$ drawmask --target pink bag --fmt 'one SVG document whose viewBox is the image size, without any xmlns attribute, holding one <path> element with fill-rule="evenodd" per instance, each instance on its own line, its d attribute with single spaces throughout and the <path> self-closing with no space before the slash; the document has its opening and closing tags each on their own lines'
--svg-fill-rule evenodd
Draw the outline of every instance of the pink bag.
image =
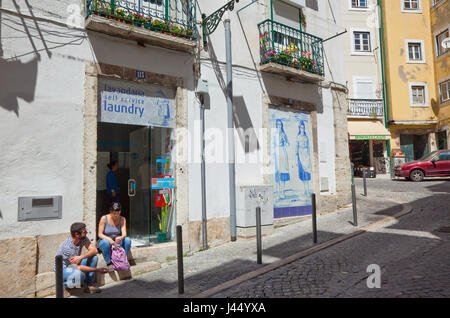
<svg viewBox="0 0 450 318">
<path fill-rule="evenodd" d="M 124 249 L 119 245 L 114 244 L 111 248 L 111 261 L 115 270 L 120 271 L 126 271 L 130 269 L 130 265 L 128 261 L 127 256 Z"/>
</svg>

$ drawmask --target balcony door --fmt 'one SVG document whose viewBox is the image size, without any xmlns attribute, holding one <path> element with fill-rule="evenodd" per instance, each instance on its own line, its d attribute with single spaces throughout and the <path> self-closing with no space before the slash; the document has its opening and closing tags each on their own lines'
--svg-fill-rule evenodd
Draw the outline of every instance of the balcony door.
<svg viewBox="0 0 450 318">
<path fill-rule="evenodd" d="M 368 78 L 354 78 L 354 94 L 356 99 L 376 99 L 374 82 L 372 79 Z"/>
</svg>

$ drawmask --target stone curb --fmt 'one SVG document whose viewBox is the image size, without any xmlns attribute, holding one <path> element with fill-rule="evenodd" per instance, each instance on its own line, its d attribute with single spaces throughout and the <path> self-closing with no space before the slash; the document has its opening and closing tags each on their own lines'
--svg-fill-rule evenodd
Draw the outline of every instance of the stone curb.
<svg viewBox="0 0 450 318">
<path fill-rule="evenodd" d="M 318 245 L 285 258 L 253 271 L 240 276 L 234 279 L 207 290 L 193 297 L 194 298 L 205 298 L 210 297 L 234 286 L 281 267 L 320 251 L 327 248 L 372 230 L 401 217 L 409 213 L 414 209 L 408 204 L 404 204 L 398 203 L 403 206 L 403 210 L 393 215 L 362 227 L 358 230 L 325 242 Z"/>
</svg>

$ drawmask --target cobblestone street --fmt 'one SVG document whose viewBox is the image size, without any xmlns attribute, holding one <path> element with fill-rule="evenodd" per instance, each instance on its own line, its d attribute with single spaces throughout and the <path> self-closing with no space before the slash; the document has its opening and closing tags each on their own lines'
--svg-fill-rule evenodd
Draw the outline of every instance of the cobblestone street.
<svg viewBox="0 0 450 318">
<path fill-rule="evenodd" d="M 207 297 L 400 297 L 450 297 L 450 233 L 440 232 L 441 228 L 450 226 L 450 210 L 448 197 L 450 192 L 450 179 L 426 181 L 419 183 L 381 179 L 368 179 L 368 197 L 363 197 L 362 179 L 355 179 L 358 201 L 358 229 L 351 224 L 352 216 L 351 207 L 318 217 L 318 244 L 325 243 L 396 214 L 407 204 L 412 207 L 412 212 L 381 226 L 278 268 L 215 293 L 208 293 L 212 289 L 256 271 L 299 252 L 313 248 L 310 220 L 280 228 L 272 235 L 263 238 L 263 265 L 256 265 L 255 240 L 240 240 L 191 254 L 184 259 L 185 282 L 185 295 L 178 295 L 176 261 L 166 262 L 160 270 L 137 276 L 131 280 L 115 283 L 102 287 L 102 293 L 94 295 L 79 295 L 79 297 L 194 297 L 206 293 Z M 370 264 L 378 264 L 381 270 L 381 289 L 369 289 L 366 284 L 367 278 L 373 273 L 366 270 Z"/>
<path fill-rule="evenodd" d="M 368 180 L 369 196 L 393 198 L 399 201 L 409 202 L 414 210 L 390 225 L 361 235 L 265 274 L 215 295 L 214 297 L 420 297 L 450 297 L 450 234 L 444 227 L 450 227 L 450 209 L 448 197 L 450 192 L 450 182 L 436 180 L 417 183 L 374 179 Z M 378 264 L 381 269 L 381 288 L 368 289 L 367 278 L 374 272 L 367 272 L 367 267 L 372 264 Z M 356 179 L 357 187 L 361 190 L 361 180 Z"/>
</svg>

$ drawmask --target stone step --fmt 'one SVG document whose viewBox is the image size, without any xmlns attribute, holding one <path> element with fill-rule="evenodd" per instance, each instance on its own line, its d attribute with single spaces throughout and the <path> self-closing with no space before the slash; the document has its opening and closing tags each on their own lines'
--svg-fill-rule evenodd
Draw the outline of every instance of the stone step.
<svg viewBox="0 0 450 318">
<path fill-rule="evenodd" d="M 110 273 L 104 274 L 96 274 L 97 283 L 100 287 L 108 284 L 122 280 L 126 280 L 141 274 L 157 270 L 161 268 L 161 264 L 157 262 L 153 261 L 146 262 L 140 263 L 130 266 L 130 270 L 126 271 L 115 271 Z M 104 266 L 98 266 L 101 267 L 106 267 L 106 263 Z"/>
<path fill-rule="evenodd" d="M 149 272 L 157 270 L 161 268 L 161 264 L 159 262 L 151 261 L 144 262 L 135 264 L 133 261 L 130 261 L 130 271 L 115 271 L 111 273 L 104 274 L 96 273 L 96 282 L 100 287 L 118 281 L 130 279 L 138 275 Z M 36 297 L 45 297 L 56 294 L 55 283 L 55 272 L 48 272 L 36 275 Z M 106 264 L 100 254 L 99 261 L 97 267 L 106 267 Z M 74 291 L 75 294 L 77 291 Z"/>
</svg>

